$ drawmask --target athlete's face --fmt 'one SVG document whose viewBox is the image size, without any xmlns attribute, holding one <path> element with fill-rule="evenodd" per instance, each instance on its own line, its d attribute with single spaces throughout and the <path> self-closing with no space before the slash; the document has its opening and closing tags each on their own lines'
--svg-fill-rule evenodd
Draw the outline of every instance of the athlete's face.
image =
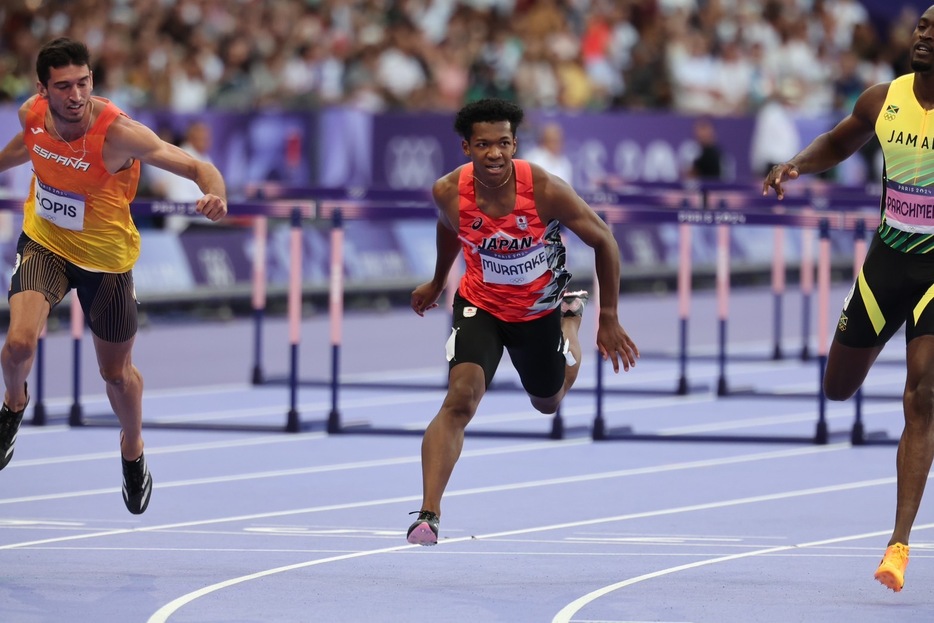
<svg viewBox="0 0 934 623">
<path fill-rule="evenodd" d="M 474 123 L 472 134 L 469 141 L 462 141 L 462 147 L 465 155 L 469 157 L 474 165 L 474 174 L 490 187 L 504 181 L 504 177 L 511 174 L 511 161 L 516 152 L 517 142 L 508 121 Z"/>
<path fill-rule="evenodd" d="M 57 119 L 66 123 L 82 123 L 85 117 L 93 85 L 91 72 L 87 66 L 68 65 L 60 68 L 51 68 L 49 79 L 46 86 L 38 82 L 38 88 L 40 95 L 48 100 L 51 113 Z"/>
<path fill-rule="evenodd" d="M 919 20 L 912 37 L 912 44 L 910 56 L 910 68 L 916 72 L 926 72 L 934 68 L 934 6 L 928 8 Z"/>
</svg>

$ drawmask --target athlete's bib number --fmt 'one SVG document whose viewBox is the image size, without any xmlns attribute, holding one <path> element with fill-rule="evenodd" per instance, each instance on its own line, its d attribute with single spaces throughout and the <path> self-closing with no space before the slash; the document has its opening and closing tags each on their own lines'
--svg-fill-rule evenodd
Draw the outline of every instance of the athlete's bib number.
<svg viewBox="0 0 934 623">
<path fill-rule="evenodd" d="M 496 284 L 521 285 L 530 283 L 545 273 L 549 269 L 544 245 L 540 244 L 526 251 L 515 253 L 494 253 L 490 251 L 481 249 L 479 253 L 484 282 Z"/>
<path fill-rule="evenodd" d="M 85 201 L 83 196 L 58 189 L 43 183 L 36 177 L 35 196 L 35 211 L 38 216 L 62 228 L 77 231 L 83 230 L 85 211 Z"/>
</svg>

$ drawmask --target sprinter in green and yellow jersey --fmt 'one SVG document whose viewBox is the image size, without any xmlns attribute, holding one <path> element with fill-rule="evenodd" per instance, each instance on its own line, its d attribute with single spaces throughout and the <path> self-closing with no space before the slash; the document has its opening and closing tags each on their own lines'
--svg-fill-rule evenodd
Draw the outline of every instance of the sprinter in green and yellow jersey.
<svg viewBox="0 0 934 623">
<path fill-rule="evenodd" d="M 846 400 L 856 393 L 887 341 L 904 325 L 907 345 L 907 375 L 903 399 L 905 424 L 897 452 L 897 501 L 893 534 L 874 578 L 897 593 L 902 589 L 908 560 L 910 532 L 918 511 L 934 455 L 934 239 L 934 5 L 922 14 L 913 33 L 910 60 L 913 73 L 868 88 L 858 99 L 851 114 L 787 162 L 773 167 L 763 183 L 763 195 L 772 187 L 779 198 L 783 198 L 783 182 L 831 168 L 852 155 L 875 134 L 881 143 L 885 165 L 881 206 L 882 218 L 857 279 L 845 300 L 828 356 L 823 388 L 830 400 Z"/>
</svg>

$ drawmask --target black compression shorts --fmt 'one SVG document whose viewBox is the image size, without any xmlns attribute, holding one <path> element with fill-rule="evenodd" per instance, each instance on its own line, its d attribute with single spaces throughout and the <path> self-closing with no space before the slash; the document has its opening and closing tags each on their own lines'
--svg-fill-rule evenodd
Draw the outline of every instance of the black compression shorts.
<svg viewBox="0 0 934 623">
<path fill-rule="evenodd" d="M 18 241 L 16 262 L 7 299 L 20 292 L 31 291 L 42 293 L 53 309 L 61 301 L 70 289 L 75 289 L 84 314 L 93 334 L 105 341 L 115 343 L 127 341 L 136 334 L 138 326 L 137 306 L 132 271 L 117 274 L 90 271 L 83 269 L 55 254 L 22 233 Z"/>
<path fill-rule="evenodd" d="M 835 340 L 844 345 L 854 347 L 870 347 L 883 345 L 905 324 L 907 342 L 921 335 L 934 335 L 934 255 L 910 254 L 892 249 L 874 236 L 860 272 L 846 299 L 835 333 Z"/>
<path fill-rule="evenodd" d="M 487 389 L 501 360 L 504 348 L 508 351 L 526 392 L 532 396 L 546 398 L 553 396 L 561 390 L 564 382 L 566 361 L 564 353 L 564 340 L 561 328 L 561 314 L 559 308 L 540 318 L 524 322 L 505 322 L 468 302 L 459 293 L 455 295 L 453 309 L 453 330 L 447 344 L 449 370 L 460 363 L 471 362 L 483 367 Z"/>
</svg>

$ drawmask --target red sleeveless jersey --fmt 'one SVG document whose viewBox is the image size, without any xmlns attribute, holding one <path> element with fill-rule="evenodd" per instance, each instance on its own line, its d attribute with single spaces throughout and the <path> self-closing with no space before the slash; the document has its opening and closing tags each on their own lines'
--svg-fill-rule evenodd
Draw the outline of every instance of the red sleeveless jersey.
<svg viewBox="0 0 934 623">
<path fill-rule="evenodd" d="M 508 322 L 529 321 L 546 315 L 558 306 L 571 275 L 565 269 L 565 248 L 560 237 L 560 225 L 556 219 L 544 224 L 540 218 L 534 202 L 532 173 L 528 161 L 513 160 L 516 186 L 516 203 L 512 212 L 504 217 L 495 219 L 483 214 L 477 206 L 472 163 L 465 165 L 459 174 L 459 237 L 462 243 L 466 269 L 458 290 L 462 297 L 500 319 Z"/>
</svg>

